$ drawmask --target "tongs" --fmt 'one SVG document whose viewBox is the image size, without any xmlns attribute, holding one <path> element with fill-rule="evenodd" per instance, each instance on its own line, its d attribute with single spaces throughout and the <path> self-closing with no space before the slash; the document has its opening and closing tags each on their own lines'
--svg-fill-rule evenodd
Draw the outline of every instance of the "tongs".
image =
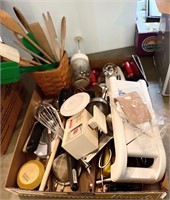
<svg viewBox="0 0 170 200">
<path fill-rule="evenodd" d="M 149 85 L 147 81 L 143 67 L 141 62 L 139 56 L 135 55 L 132 55 L 132 58 L 134 62 L 138 68 L 138 69 L 140 72 L 140 78 L 144 80 L 145 80 L 145 81 L 148 87 L 148 85 Z"/>
</svg>

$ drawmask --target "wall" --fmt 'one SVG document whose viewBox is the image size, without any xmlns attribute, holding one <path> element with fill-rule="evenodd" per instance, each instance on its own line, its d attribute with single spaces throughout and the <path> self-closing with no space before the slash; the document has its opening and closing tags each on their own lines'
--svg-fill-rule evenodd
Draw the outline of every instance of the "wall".
<svg viewBox="0 0 170 200">
<path fill-rule="evenodd" d="M 1 0 L 1 9 L 3 9 L 10 13 L 17 20 L 13 10 L 13 6 L 15 6 L 21 10 L 27 20 L 31 23 L 38 21 L 44 28 L 44 22 L 42 17 L 42 13 L 49 11 L 51 15 L 58 33 L 58 37 L 60 40 L 60 24 L 62 16 L 66 16 L 67 28 L 66 49 L 70 56 L 76 52 L 77 44 L 74 40 L 75 36 L 80 36 L 84 38 L 80 45 L 81 51 L 84 53 L 92 53 L 125 47 L 133 45 L 136 15 L 137 0 L 23 0 L 25 1 L 17 0 Z M 11 44 L 14 46 L 13 41 L 15 39 L 11 33 L 6 29 L 2 27 L 1 30 L 1 34 L 6 43 Z"/>
</svg>

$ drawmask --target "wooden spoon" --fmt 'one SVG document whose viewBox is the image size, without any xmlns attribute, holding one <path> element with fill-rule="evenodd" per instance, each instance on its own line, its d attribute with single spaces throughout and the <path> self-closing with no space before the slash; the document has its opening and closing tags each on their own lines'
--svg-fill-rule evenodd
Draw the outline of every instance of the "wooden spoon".
<svg viewBox="0 0 170 200">
<path fill-rule="evenodd" d="M 13 9 L 17 17 L 21 23 L 28 32 L 31 32 L 31 30 L 27 21 L 24 16 L 18 8 L 14 7 L 13 8 Z"/>
<path fill-rule="evenodd" d="M 0 23 L 4 25 L 5 27 L 9 29 L 15 33 L 16 33 L 22 36 L 26 39 L 36 48 L 45 56 L 52 62 L 53 62 L 53 59 L 42 49 L 28 37 L 22 28 L 15 20 L 13 17 L 3 10 L 0 10 Z"/>
<path fill-rule="evenodd" d="M 66 33 L 66 19 L 63 15 L 61 23 L 61 59 L 62 59 L 64 52 L 65 45 Z"/>
<path fill-rule="evenodd" d="M 43 176 L 42 181 L 39 188 L 39 191 L 44 191 L 49 175 L 51 170 L 52 164 L 56 154 L 58 147 L 60 143 L 60 138 L 57 137 L 55 140 L 55 143 L 51 154 L 47 164 L 45 172 Z"/>
</svg>

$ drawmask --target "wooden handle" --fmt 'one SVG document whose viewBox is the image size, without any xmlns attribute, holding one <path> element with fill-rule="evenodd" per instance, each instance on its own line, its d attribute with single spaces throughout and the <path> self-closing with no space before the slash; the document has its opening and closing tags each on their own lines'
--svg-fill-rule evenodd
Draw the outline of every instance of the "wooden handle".
<svg viewBox="0 0 170 200">
<path fill-rule="evenodd" d="M 45 34 L 41 26 L 38 22 L 34 22 L 36 23 L 29 24 L 31 31 L 34 36 L 38 42 L 41 48 L 46 52 L 48 52 L 48 53 L 53 60 L 53 62 L 55 61 L 54 54 L 53 56 L 52 50 L 47 39 Z"/>
<path fill-rule="evenodd" d="M 20 56 L 20 60 L 23 61 L 25 61 L 33 65 L 40 66 L 41 64 L 33 60 L 31 60 L 25 57 Z"/>
<path fill-rule="evenodd" d="M 20 59 L 19 66 L 24 67 L 26 67 L 33 66 L 33 65 L 25 61 L 21 60 Z"/>
<path fill-rule="evenodd" d="M 60 58 L 62 59 L 64 52 L 65 45 L 66 33 L 66 19 L 67 18 L 63 17 L 61 23 L 61 54 Z"/>
<path fill-rule="evenodd" d="M 52 62 L 53 62 L 53 59 L 41 48 L 32 40 L 26 35 L 24 36 L 25 38 L 26 39 L 36 48 L 45 56 Z"/>
<path fill-rule="evenodd" d="M 50 156 L 46 169 L 41 183 L 39 189 L 39 191 L 44 191 L 47 181 L 49 176 L 53 161 L 55 157 L 60 141 L 60 138 L 57 137 L 55 142 L 54 147 Z"/>
<path fill-rule="evenodd" d="M 20 43 L 16 41 L 14 41 L 15 44 L 24 50 L 29 53 L 33 56 L 39 59 L 48 64 L 49 64 L 51 63 L 47 60 L 38 55 L 32 51 L 28 49 Z"/>
<path fill-rule="evenodd" d="M 28 32 L 31 32 L 31 30 L 27 21 L 24 16 L 18 8 L 14 7 L 13 8 L 13 9 L 17 17 L 21 23 Z"/>
<path fill-rule="evenodd" d="M 51 41 L 51 45 L 54 56 L 56 60 L 56 61 L 60 61 L 60 50 L 57 40 L 56 36 L 57 38 L 56 32 L 54 28 L 54 26 L 51 18 L 48 12 L 48 20 L 46 17 L 44 13 L 42 14 L 46 27 L 49 37 L 50 41 Z"/>
</svg>

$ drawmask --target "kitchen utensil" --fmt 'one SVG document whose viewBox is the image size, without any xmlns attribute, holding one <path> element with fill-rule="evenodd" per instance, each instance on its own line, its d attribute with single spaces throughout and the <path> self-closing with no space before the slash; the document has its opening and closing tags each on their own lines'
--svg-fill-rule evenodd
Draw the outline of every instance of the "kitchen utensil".
<svg viewBox="0 0 170 200">
<path fill-rule="evenodd" d="M 17 63 L 19 63 L 20 59 L 19 51 L 15 48 L 12 47 L 0 42 L 0 54 L 1 56 L 6 58 Z"/>
<path fill-rule="evenodd" d="M 20 35 L 22 36 L 36 48 L 45 56 L 51 61 L 53 61 L 49 55 L 42 49 L 32 40 L 29 38 L 22 28 L 15 20 L 13 17 L 3 10 L 0 10 L 0 23 L 4 25 L 7 28 L 15 33 Z"/>
<path fill-rule="evenodd" d="M 80 176 L 81 171 L 81 167 L 77 163 L 78 161 L 73 158 L 74 157 L 69 156 L 69 154 L 65 152 L 60 154 L 54 159 L 52 167 L 52 171 L 55 177 L 55 183 L 56 181 L 55 187 L 57 191 L 58 187 L 57 189 L 58 185 L 62 186 L 61 190 L 63 191 L 65 187 L 66 186 L 70 185 L 71 189 L 74 191 L 76 191 L 78 188 L 78 184 L 76 183 L 75 185 L 75 179 L 78 180 L 78 176 Z M 73 176 L 71 179 L 73 178 L 74 179 L 70 181 L 70 177 L 72 174 Z"/>
<path fill-rule="evenodd" d="M 62 105 L 60 109 L 60 112 L 62 115 L 67 117 L 72 116 L 82 111 L 87 105 L 90 101 L 90 97 L 88 93 L 82 92 L 75 94 L 68 98 Z"/>
<path fill-rule="evenodd" d="M 58 181 L 62 183 L 70 182 L 69 181 L 68 170 L 67 155 L 66 153 L 62 153 L 56 157 L 53 162 L 52 167 L 52 171 L 54 175 L 57 180 Z"/>
<path fill-rule="evenodd" d="M 138 68 L 140 72 L 140 79 L 146 80 L 145 81 L 148 87 L 149 85 L 147 79 L 145 75 L 145 74 L 140 58 L 136 55 L 132 55 L 132 59 Z"/>
<path fill-rule="evenodd" d="M 47 103 L 43 102 L 45 103 L 41 103 L 36 106 L 34 115 L 36 119 L 46 127 L 52 131 L 54 133 L 58 135 L 58 137 L 62 139 L 63 135 L 64 128 L 58 112 L 57 111 L 51 104 Z"/>
<path fill-rule="evenodd" d="M 96 105 L 102 113 L 103 113 L 107 116 L 110 112 L 110 108 L 108 103 L 106 99 L 105 101 L 106 91 L 107 93 L 107 88 L 102 86 L 101 84 L 98 86 L 102 87 L 102 97 L 96 97 L 92 99 L 91 100 L 89 104 L 88 104 L 86 108 L 93 116 L 93 106 Z"/>
<path fill-rule="evenodd" d="M 38 71 L 43 71 L 52 69 L 56 68 L 56 63 L 42 65 L 40 66 L 35 66 L 23 67 L 19 67 L 19 64 L 15 62 L 2 62 L 0 66 L 1 82 L 1 84 L 5 84 L 15 82 L 19 80 L 21 76 L 22 75 L 26 73 L 30 73 Z"/>
<path fill-rule="evenodd" d="M 44 130 L 44 126 L 39 122 L 35 122 L 35 123 L 31 131 L 29 139 L 26 145 L 26 151 L 30 153 L 32 153 L 37 149 L 39 142 L 40 139 L 43 131 Z"/>
<path fill-rule="evenodd" d="M 44 13 L 42 15 L 46 26 L 50 41 L 51 41 L 52 49 L 54 55 L 56 60 L 59 61 L 61 60 L 60 55 L 60 50 L 59 45 L 57 41 L 57 35 L 52 19 L 49 12 L 47 14 L 47 19 Z"/>
<path fill-rule="evenodd" d="M 17 7 L 13 7 L 13 9 L 17 17 L 21 23 L 28 32 L 31 32 L 31 30 L 29 26 L 29 24 L 22 13 L 21 12 Z"/>
<path fill-rule="evenodd" d="M 110 176 L 111 161 L 112 157 L 112 152 L 110 148 L 106 146 L 104 147 L 106 148 L 103 148 L 100 154 L 98 162 L 98 166 L 102 171 L 102 173 L 105 178 L 109 178 Z"/>
<path fill-rule="evenodd" d="M 37 66 L 41 66 L 41 64 L 40 63 L 33 60 L 31 60 L 25 57 L 21 56 L 20 57 L 20 62 L 19 63 L 21 67 L 22 65 L 22 61 L 23 62 L 26 64 L 22 66 L 30 66 L 36 65 Z M 29 65 L 27 65 L 27 64 L 28 64 Z"/>
<path fill-rule="evenodd" d="M 93 117 L 88 121 L 88 125 L 93 129 L 99 128 L 98 129 L 98 130 L 106 134 L 108 133 L 107 130 L 106 117 L 99 109 L 95 104 L 93 107 Z"/>
<path fill-rule="evenodd" d="M 49 175 L 52 167 L 53 161 L 55 157 L 58 147 L 60 143 L 60 138 L 57 136 L 55 139 L 55 143 L 51 154 L 48 161 L 45 172 L 40 185 L 39 190 L 40 191 L 44 191 Z"/>
<path fill-rule="evenodd" d="M 75 40 L 77 41 L 78 45 L 78 53 L 74 54 L 71 58 L 71 66 L 73 70 L 73 83 L 74 87 L 79 88 L 85 88 L 89 85 L 90 81 L 90 71 L 89 60 L 86 54 L 81 53 L 79 44 L 82 39 L 81 37 L 76 37 Z"/>
<path fill-rule="evenodd" d="M 112 76 L 114 76 L 119 80 L 125 80 L 125 79 L 124 75 L 121 69 L 116 65 L 112 63 L 108 63 L 104 65 L 103 70 L 103 74 L 104 74 L 106 79 Z"/>
<path fill-rule="evenodd" d="M 159 182 L 163 177 L 165 173 L 166 167 L 166 156 L 164 147 L 161 139 L 160 134 L 158 127 L 155 123 L 155 116 L 147 86 L 145 81 L 141 79 L 137 82 L 133 81 L 116 80 L 115 77 L 111 77 L 108 84 L 111 112 L 112 117 L 112 121 L 114 128 L 114 135 L 115 153 L 116 155 L 114 163 L 111 166 L 111 180 L 114 182 L 148 183 L 148 184 Z M 150 123 L 146 122 L 140 124 L 140 126 L 147 126 L 147 133 L 141 129 L 140 131 L 133 125 L 131 125 L 128 121 L 124 121 L 121 116 L 117 106 L 114 100 L 119 96 L 119 89 L 126 93 L 133 92 L 135 91 L 139 93 L 144 101 L 147 105 L 151 114 L 152 114 L 152 119 Z M 153 158 L 153 162 L 152 166 L 147 167 L 139 166 L 128 167 L 128 163 L 128 159 L 132 157 L 144 158 Z M 119 159 L 123 157 L 125 159 Z"/>
<path fill-rule="evenodd" d="M 35 110 L 34 115 L 36 119 L 46 127 L 52 131 L 56 136 L 54 140 L 54 145 L 52 149 L 52 152 L 49 158 L 46 168 L 41 184 L 39 188 L 39 191 L 44 191 L 45 187 L 52 165 L 54 159 L 60 142 L 60 137 L 62 140 L 63 132 L 64 128 L 59 115 L 57 111 L 51 104 L 47 103 L 40 103 L 36 106 Z"/>
<path fill-rule="evenodd" d="M 35 149 L 34 154 L 36 154 L 39 158 L 46 159 L 48 161 L 49 158 L 53 148 L 54 147 L 55 139 L 57 135 L 56 133 L 51 132 L 51 130 L 45 127 L 43 130 L 43 131 L 41 135 L 41 139 L 40 137 L 39 143 L 36 150 Z M 42 126 L 44 126 L 43 124 Z"/>
<path fill-rule="evenodd" d="M 103 156 L 104 152 L 103 153 L 104 150 L 101 151 L 98 162 L 98 168 L 99 166 L 101 173 L 100 171 L 101 182 L 102 186 L 101 189 L 104 193 L 104 180 L 103 182 L 104 176 L 104 169 L 109 165 L 110 167 L 111 163 L 112 152 L 109 148 L 109 155 L 107 159 L 108 160 L 104 160 L 106 159 L 106 155 L 105 157 Z"/>
<path fill-rule="evenodd" d="M 32 40 L 39 46 L 39 43 L 38 42 L 32 33 L 29 25 L 27 21 L 24 16 L 18 8 L 14 7 L 13 8 L 13 9 L 17 17 L 21 23 L 28 33 L 27 34 L 28 37 Z M 19 41 L 23 43 L 25 47 L 26 46 L 29 49 L 36 53 L 37 54 L 41 54 L 41 52 L 31 44 L 30 43 L 30 42 L 23 37 L 24 38 L 19 38 L 17 34 L 15 34 L 15 35 Z"/>
<path fill-rule="evenodd" d="M 61 26 L 61 54 L 60 58 L 62 59 L 64 52 L 65 45 L 66 35 L 66 20 L 65 16 L 62 17 Z"/>
<path fill-rule="evenodd" d="M 133 79 L 134 75 L 133 71 L 129 62 L 127 61 L 123 63 L 123 66 L 126 72 L 126 76 L 128 76 L 125 78 L 129 79 Z"/>
<path fill-rule="evenodd" d="M 60 58 L 60 53 L 61 49 L 60 51 L 60 46 L 57 40 L 57 32 L 53 22 L 51 16 L 49 12 L 47 12 L 48 22 L 50 26 L 51 32 L 52 34 L 55 39 L 54 41 L 53 39 L 54 43 L 55 47 L 54 45 L 56 53 L 59 59 L 59 62 L 62 58 L 61 56 Z"/>
<path fill-rule="evenodd" d="M 70 186 L 73 191 L 77 191 L 79 189 L 78 178 L 78 173 L 77 168 L 78 170 L 77 163 L 78 161 L 72 156 L 68 153 L 67 154 L 67 161 L 68 169 L 68 173 L 70 184 Z"/>
<path fill-rule="evenodd" d="M 3 57 L 8 59 L 9 60 L 19 63 L 21 66 L 24 63 L 30 65 L 28 66 L 35 65 L 41 65 L 41 64 L 35 61 L 29 59 L 25 57 L 20 56 L 19 51 L 17 49 L 10 46 L 6 44 L 2 43 L 0 43 L 0 55 Z M 25 61 L 27 62 L 22 62 Z"/>
<path fill-rule="evenodd" d="M 53 62 L 55 61 L 54 54 L 53 56 L 52 50 L 47 39 L 45 34 L 41 26 L 38 22 L 34 22 L 36 23 L 29 24 L 29 26 L 31 30 L 32 33 L 38 42 L 40 47 L 46 52 L 48 52 L 48 53 L 53 60 Z"/>
<path fill-rule="evenodd" d="M 72 90 L 69 88 L 65 88 L 61 89 L 61 90 L 59 94 L 58 101 L 58 108 L 60 109 L 63 103 L 70 97 L 74 94 Z"/>
<path fill-rule="evenodd" d="M 27 48 L 32 51 L 36 54 L 39 54 L 37 55 L 42 56 L 41 52 L 31 44 L 28 40 L 21 36 L 17 33 L 13 32 L 15 37 L 17 38 L 17 40 Z M 38 42 L 37 41 L 33 35 L 31 34 L 33 33 L 27 33 L 27 36 L 34 42 L 39 46 Z M 38 59 L 37 60 L 38 62 Z"/>
<path fill-rule="evenodd" d="M 36 58 L 37 58 L 45 63 L 50 64 L 50 62 L 37 54 L 29 49 L 28 49 L 23 45 L 19 42 L 18 41 L 14 41 L 15 44 L 19 47 L 25 51 L 29 53 Z"/>
</svg>

